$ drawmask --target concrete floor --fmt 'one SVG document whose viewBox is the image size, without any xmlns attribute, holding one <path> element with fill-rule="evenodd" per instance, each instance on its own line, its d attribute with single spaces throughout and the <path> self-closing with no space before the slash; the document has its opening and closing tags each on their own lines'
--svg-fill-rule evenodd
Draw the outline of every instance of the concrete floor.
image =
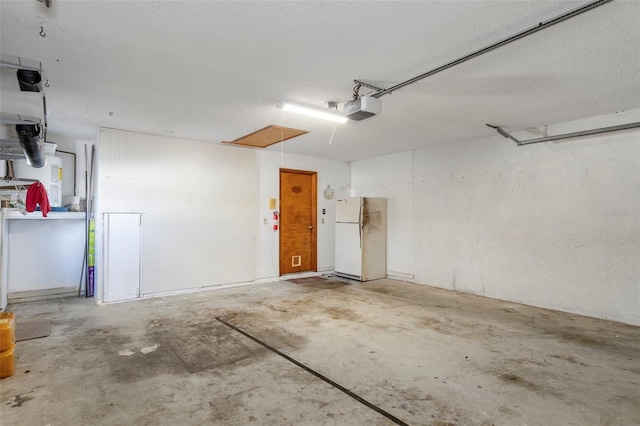
<svg viewBox="0 0 640 426">
<path fill-rule="evenodd" d="M 51 337 L 17 343 L 17 373 L 0 382 L 0 425 L 292 425 L 394 425 L 390 419 L 219 321 L 218 317 L 302 363 L 400 421 L 412 425 L 637 425 L 640 421 L 640 328 L 525 306 L 385 279 L 367 283 L 332 281 L 300 285 L 281 282 L 98 307 L 89 299 L 63 299 L 10 306 L 20 321 L 50 318 L 53 322 Z"/>
</svg>

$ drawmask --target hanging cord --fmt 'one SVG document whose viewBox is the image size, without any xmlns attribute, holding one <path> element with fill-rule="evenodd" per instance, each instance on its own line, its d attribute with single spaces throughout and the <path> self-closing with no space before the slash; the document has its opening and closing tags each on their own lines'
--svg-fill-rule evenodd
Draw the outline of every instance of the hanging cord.
<svg viewBox="0 0 640 426">
<path fill-rule="evenodd" d="M 283 132 L 281 132 L 281 144 L 280 142 L 281 150 L 281 165 L 285 164 L 284 163 L 284 157 L 283 148 L 284 144 L 283 143 L 284 139 Z"/>
<path fill-rule="evenodd" d="M 334 128 L 330 138 L 329 144 L 330 146 L 332 145 L 332 141 L 334 137 L 337 127 L 338 123 L 336 122 L 334 126 Z"/>
</svg>

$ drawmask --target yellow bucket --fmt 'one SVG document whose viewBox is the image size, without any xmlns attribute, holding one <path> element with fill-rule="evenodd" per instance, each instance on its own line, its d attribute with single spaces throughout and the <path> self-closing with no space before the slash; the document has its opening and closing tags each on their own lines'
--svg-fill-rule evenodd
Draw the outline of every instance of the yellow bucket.
<svg viewBox="0 0 640 426">
<path fill-rule="evenodd" d="M 15 343 L 9 349 L 0 353 L 0 379 L 5 378 L 10 376 L 14 373 L 15 369 L 14 355 Z"/>
<path fill-rule="evenodd" d="M 15 344 L 15 333 L 16 327 L 14 315 L 12 312 L 0 312 L 0 352 L 7 351 L 11 346 Z"/>
</svg>

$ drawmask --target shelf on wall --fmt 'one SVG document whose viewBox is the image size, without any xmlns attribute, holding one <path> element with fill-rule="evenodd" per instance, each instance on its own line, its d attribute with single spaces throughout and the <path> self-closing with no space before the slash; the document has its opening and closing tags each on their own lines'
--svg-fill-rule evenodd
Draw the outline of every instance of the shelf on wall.
<svg viewBox="0 0 640 426">
<path fill-rule="evenodd" d="M 47 217 L 43 217 L 41 211 L 35 211 L 24 215 L 17 210 L 19 209 L 9 208 L 2 208 L 3 216 L 5 220 L 74 220 L 72 219 L 81 220 L 85 220 L 85 212 L 54 212 L 52 211 L 47 214 Z"/>
</svg>

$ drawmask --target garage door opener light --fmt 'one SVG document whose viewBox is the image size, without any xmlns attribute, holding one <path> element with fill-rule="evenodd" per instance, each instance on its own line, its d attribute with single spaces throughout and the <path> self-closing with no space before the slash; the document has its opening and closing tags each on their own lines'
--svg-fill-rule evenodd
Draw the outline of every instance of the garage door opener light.
<svg viewBox="0 0 640 426">
<path fill-rule="evenodd" d="M 294 112 L 300 114 L 323 119 L 339 123 L 344 123 L 349 120 L 346 117 L 335 114 L 293 104 L 286 102 L 279 102 L 276 106 L 284 111 Z"/>
</svg>

